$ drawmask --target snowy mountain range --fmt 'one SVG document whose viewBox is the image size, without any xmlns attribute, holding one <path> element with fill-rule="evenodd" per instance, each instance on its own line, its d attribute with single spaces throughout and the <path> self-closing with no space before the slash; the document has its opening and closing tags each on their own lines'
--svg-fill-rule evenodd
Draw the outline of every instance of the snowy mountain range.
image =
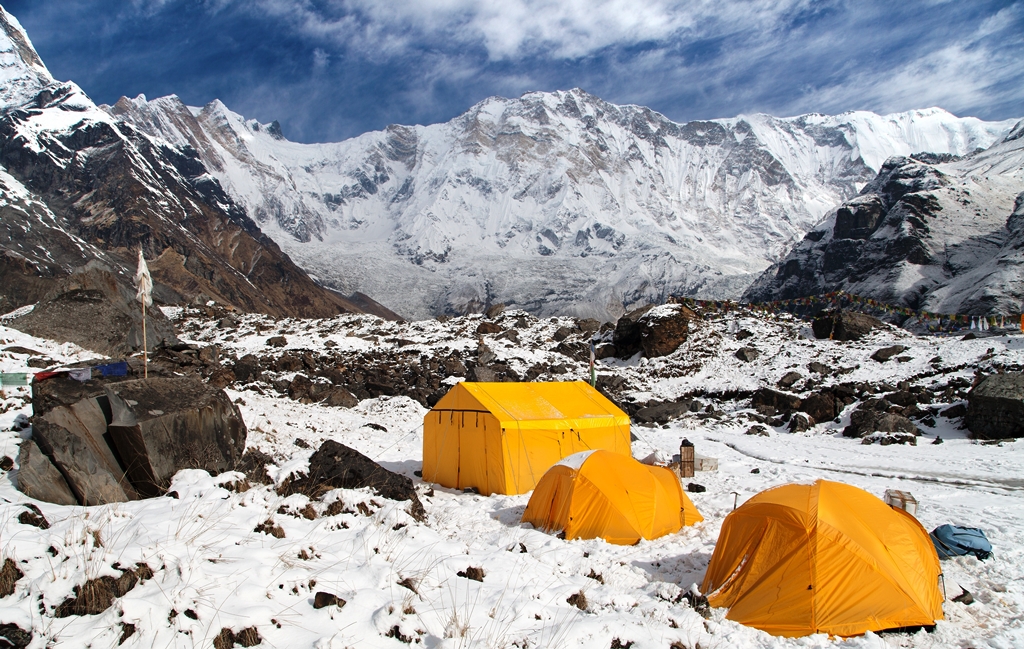
<svg viewBox="0 0 1024 649">
<path fill-rule="evenodd" d="M 893 157 L 886 162 L 880 174 L 854 198 L 833 210 L 789 254 L 754 283 L 745 296 L 754 301 L 785 299 L 842 290 L 929 312 L 971 314 L 1015 314 L 1021 312 L 1024 287 L 1024 120 L 999 142 L 983 152 L 958 160 L 943 156 Z"/>
<path fill-rule="evenodd" d="M 217 100 L 200 109 L 185 106 L 177 97 L 121 99 L 108 113 L 176 147 L 191 147 L 225 189 L 292 258 L 321 281 L 346 293 L 362 290 L 409 317 L 478 311 L 498 301 L 542 315 L 563 314 L 611 319 L 637 303 L 658 302 L 670 294 L 734 298 L 838 204 L 856 195 L 890 157 L 923 151 L 960 156 L 985 148 L 1005 136 L 1015 122 L 985 122 L 932 109 L 882 116 L 865 112 L 785 118 L 757 115 L 679 124 L 645 107 L 614 105 L 576 89 L 562 92 L 527 94 L 518 99 L 489 98 L 448 123 L 425 126 L 394 126 L 334 144 L 298 144 L 285 140 L 277 123 L 265 125 L 233 113 Z"/>
<path fill-rule="evenodd" d="M 213 299 L 246 311 L 313 317 L 369 309 L 387 317 L 390 312 L 356 296 L 355 302 L 319 286 L 278 248 L 225 192 L 193 151 L 176 148 L 99 109 L 74 82 L 57 82 L 43 64 L 17 20 L 0 8 L 0 313 L 40 300 L 74 269 L 96 258 L 120 273 L 124 282 L 129 283 L 140 247 L 151 261 L 157 299 L 168 304 Z"/>
</svg>

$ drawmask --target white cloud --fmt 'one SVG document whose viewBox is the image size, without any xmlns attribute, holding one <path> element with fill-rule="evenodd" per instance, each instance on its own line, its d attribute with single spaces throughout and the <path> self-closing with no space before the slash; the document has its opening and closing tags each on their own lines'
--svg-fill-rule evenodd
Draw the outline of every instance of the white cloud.
<svg viewBox="0 0 1024 649">
<path fill-rule="evenodd" d="M 671 38 L 704 38 L 747 30 L 768 31 L 792 13 L 813 6 L 811 0 L 690 0 L 649 0 L 643 3 L 632 0 L 433 0 L 388 3 L 377 0 L 331 0 L 314 6 L 306 0 L 261 0 L 253 6 L 290 22 L 309 36 L 335 39 L 381 53 L 400 53 L 414 44 L 439 40 L 483 46 L 492 60 L 507 60 L 539 52 L 557 58 L 580 58 L 610 46 L 662 41 Z"/>
</svg>

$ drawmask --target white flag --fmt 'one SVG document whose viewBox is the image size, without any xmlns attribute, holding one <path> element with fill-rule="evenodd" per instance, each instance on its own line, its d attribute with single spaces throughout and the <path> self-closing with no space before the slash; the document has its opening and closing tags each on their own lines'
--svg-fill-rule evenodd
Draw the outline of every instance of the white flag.
<svg viewBox="0 0 1024 649">
<path fill-rule="evenodd" d="M 135 279 L 137 290 L 137 299 L 146 306 L 152 306 L 152 294 L 153 282 L 141 249 L 139 251 L 139 264 Z"/>
</svg>

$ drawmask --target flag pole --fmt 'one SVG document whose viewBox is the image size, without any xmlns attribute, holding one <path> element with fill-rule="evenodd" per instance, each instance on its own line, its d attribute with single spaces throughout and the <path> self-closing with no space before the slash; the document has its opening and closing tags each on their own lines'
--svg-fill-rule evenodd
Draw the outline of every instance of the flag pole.
<svg viewBox="0 0 1024 649">
<path fill-rule="evenodd" d="M 142 327 L 143 347 L 144 369 L 144 378 L 148 380 L 148 353 L 146 315 L 146 307 L 152 304 L 152 292 L 153 284 L 152 279 L 144 258 L 142 249 L 140 245 L 138 269 L 135 277 L 135 281 L 137 289 L 137 299 L 142 303 Z"/>
<path fill-rule="evenodd" d="M 148 351 L 146 327 L 146 304 L 144 300 L 142 303 L 142 312 L 143 316 L 142 323 L 143 350 L 144 364 L 144 379 L 148 379 Z"/>
</svg>

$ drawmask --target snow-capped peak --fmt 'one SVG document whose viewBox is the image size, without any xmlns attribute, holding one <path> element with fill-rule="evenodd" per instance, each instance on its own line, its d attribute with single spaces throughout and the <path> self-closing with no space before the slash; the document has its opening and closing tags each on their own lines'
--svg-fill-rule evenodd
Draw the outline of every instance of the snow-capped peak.
<svg viewBox="0 0 1024 649">
<path fill-rule="evenodd" d="M 38 55 L 24 30 L 16 18 L 0 7 L 0 110 L 5 112 L 11 108 L 19 106 L 34 98 L 42 88 L 54 83 L 54 79 Z"/>
</svg>

